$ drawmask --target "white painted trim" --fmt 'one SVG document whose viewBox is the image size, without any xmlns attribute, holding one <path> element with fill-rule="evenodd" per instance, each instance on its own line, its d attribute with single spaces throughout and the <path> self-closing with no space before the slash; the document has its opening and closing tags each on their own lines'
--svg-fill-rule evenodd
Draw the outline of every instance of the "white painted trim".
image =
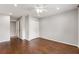
<svg viewBox="0 0 79 59">
<path fill-rule="evenodd" d="M 79 46 L 77 46 L 78 47 L 79 49 Z"/>
</svg>

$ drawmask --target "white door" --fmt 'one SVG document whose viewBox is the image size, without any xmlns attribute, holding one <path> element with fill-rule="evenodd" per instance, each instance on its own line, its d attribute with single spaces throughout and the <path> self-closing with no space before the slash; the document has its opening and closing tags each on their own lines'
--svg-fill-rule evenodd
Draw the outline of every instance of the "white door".
<svg viewBox="0 0 79 59">
<path fill-rule="evenodd" d="M 30 18 L 29 21 L 29 40 L 31 40 L 35 38 L 39 37 L 39 24 L 38 19 L 34 18 Z"/>
</svg>

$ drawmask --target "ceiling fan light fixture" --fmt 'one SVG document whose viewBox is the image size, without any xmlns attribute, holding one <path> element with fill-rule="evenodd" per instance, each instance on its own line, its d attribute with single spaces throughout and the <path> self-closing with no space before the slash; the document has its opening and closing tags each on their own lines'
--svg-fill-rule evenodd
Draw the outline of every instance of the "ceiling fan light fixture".
<svg viewBox="0 0 79 59">
<path fill-rule="evenodd" d="M 38 13 L 42 13 L 44 11 L 41 9 L 37 8 L 36 11 Z"/>
<path fill-rule="evenodd" d="M 38 15 L 39 14 L 44 12 L 48 12 L 47 11 L 44 7 L 44 5 L 37 5 L 36 4 L 35 9 Z"/>
</svg>

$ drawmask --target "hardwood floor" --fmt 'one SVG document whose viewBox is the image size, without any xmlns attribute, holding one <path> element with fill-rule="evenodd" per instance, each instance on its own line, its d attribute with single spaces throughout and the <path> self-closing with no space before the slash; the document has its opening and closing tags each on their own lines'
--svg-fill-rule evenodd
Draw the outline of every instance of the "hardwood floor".
<svg viewBox="0 0 79 59">
<path fill-rule="evenodd" d="M 30 48 L 32 53 L 36 53 L 37 54 L 38 53 L 49 54 L 53 53 L 51 54 L 72 54 L 79 53 L 79 49 L 77 47 L 65 44 L 53 41 L 48 40 L 41 38 L 37 38 L 30 41 Z"/>
<path fill-rule="evenodd" d="M 21 38 L 13 37 L 15 38 L 11 38 L 10 43 L 9 41 L 0 43 L 0 54 L 79 54 L 79 48 L 78 48 L 75 46 L 73 46 L 61 43 L 53 41 L 48 40 L 43 38 L 36 38 L 30 41 L 19 39 Z"/>
</svg>

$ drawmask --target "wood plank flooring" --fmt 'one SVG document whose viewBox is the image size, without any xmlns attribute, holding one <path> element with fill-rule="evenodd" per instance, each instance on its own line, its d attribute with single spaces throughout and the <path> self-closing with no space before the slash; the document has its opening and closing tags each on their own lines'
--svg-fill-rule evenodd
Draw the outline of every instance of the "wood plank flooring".
<svg viewBox="0 0 79 59">
<path fill-rule="evenodd" d="M 79 48 L 78 48 L 75 46 L 68 45 L 66 44 L 53 41 L 48 40 L 43 38 L 36 38 L 30 41 L 19 39 L 21 38 L 14 37 L 13 39 L 12 37 L 10 41 L 0 43 L 0 54 L 79 54 Z"/>
</svg>

